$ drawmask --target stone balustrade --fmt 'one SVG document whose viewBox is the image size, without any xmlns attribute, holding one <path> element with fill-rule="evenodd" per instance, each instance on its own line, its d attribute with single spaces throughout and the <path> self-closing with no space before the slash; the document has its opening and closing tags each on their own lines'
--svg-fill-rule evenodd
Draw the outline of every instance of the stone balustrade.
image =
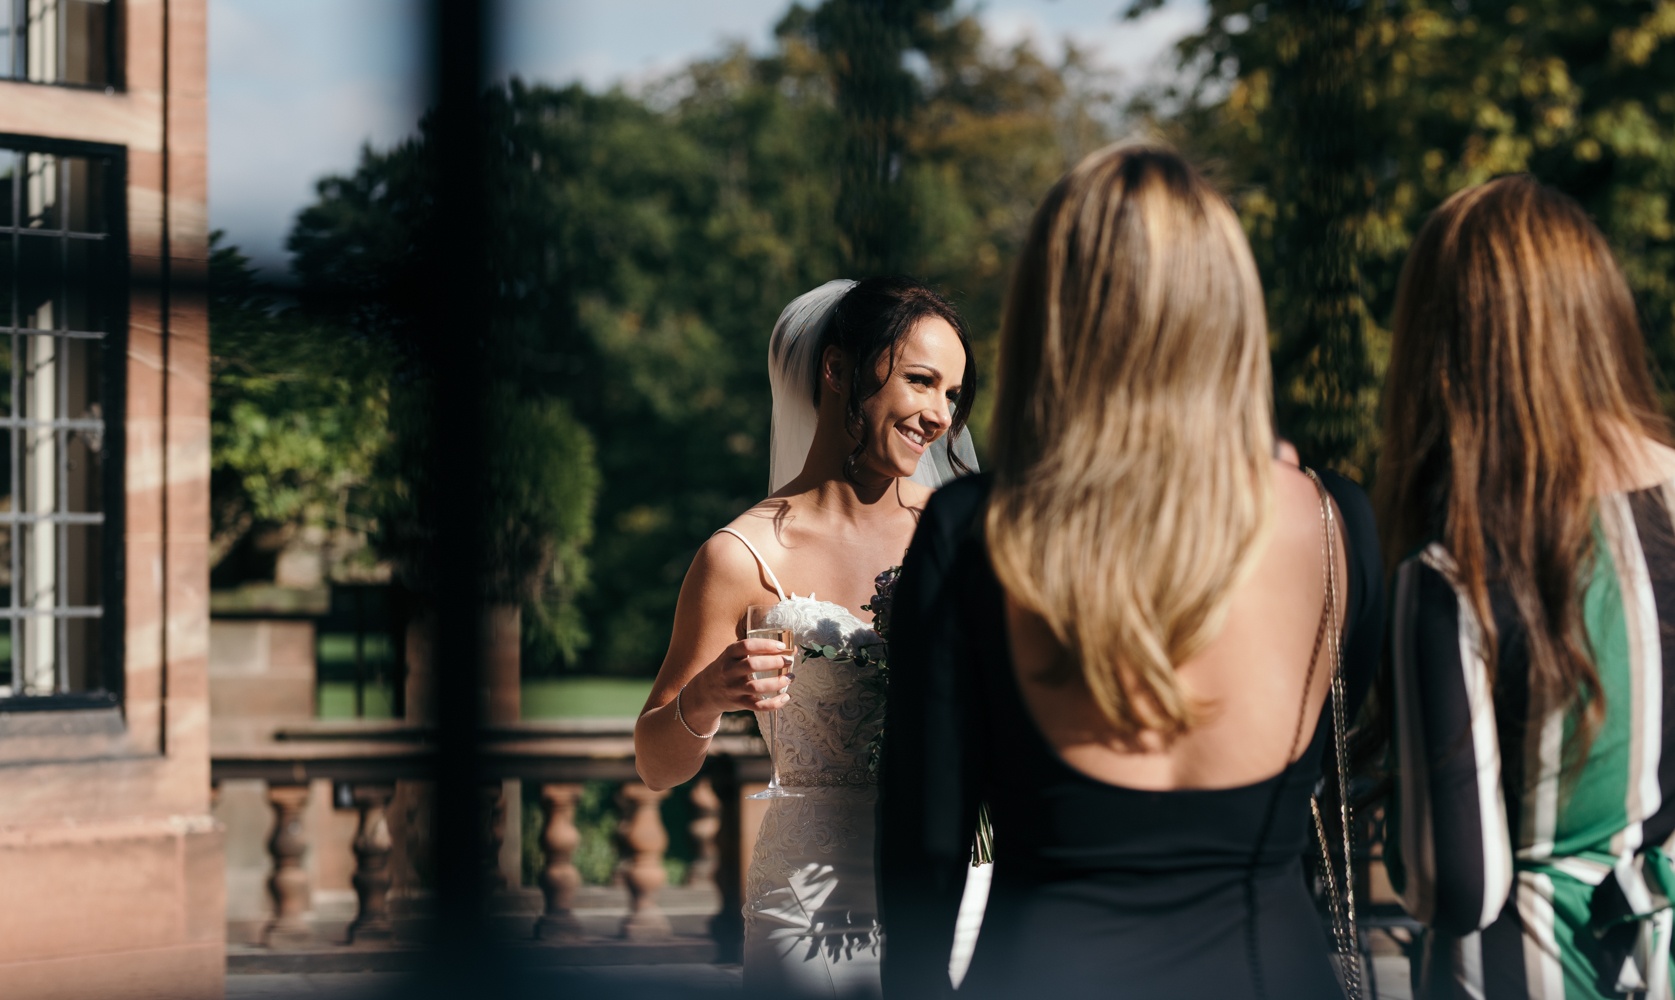
<svg viewBox="0 0 1675 1000">
<path fill-rule="evenodd" d="M 269 949 L 291 949 L 325 944 L 386 946 L 400 937 L 390 898 L 398 867 L 414 868 L 425 833 L 420 813 L 434 752 L 424 731 L 397 725 L 360 724 L 358 733 L 340 725 L 319 725 L 289 733 L 273 747 L 245 748 L 213 759 L 215 781 L 257 778 L 265 781 L 273 822 L 266 846 L 272 869 L 267 881 L 273 908 L 259 939 Z M 506 791 L 531 788 L 520 808 L 540 811 L 538 845 L 544 860 L 536 878 L 540 895 L 525 924 L 503 915 L 498 924 L 527 941 L 559 946 L 578 945 L 589 939 L 575 906 L 583 881 L 575 859 L 582 842 L 576 811 L 589 781 L 613 783 L 617 809 L 615 881 L 623 895 L 626 913 L 615 932 L 620 941 L 646 943 L 674 939 L 675 931 L 660 901 L 667 878 L 665 856 L 670 840 L 661 807 L 669 792 L 648 789 L 633 771 L 630 736 L 525 724 L 492 731 L 486 762 L 485 782 L 480 807 L 485 839 L 484 882 L 491 894 L 529 893 L 507 879 L 500 860 L 511 805 Z M 707 887 L 721 903 L 708 928 L 720 960 L 736 960 L 743 928 L 739 910 L 743 854 L 741 811 L 744 784 L 766 778 L 768 770 L 759 739 L 742 735 L 717 739 L 718 748 L 690 788 L 692 859 L 686 870 L 686 888 Z M 324 942 L 309 920 L 310 886 L 304 858 L 327 846 L 352 853 L 355 917 L 335 939 Z M 303 814 L 310 801 L 310 783 L 326 777 L 336 783 L 339 808 L 351 804 L 357 815 L 352 840 L 331 845 L 311 843 Z"/>
</svg>

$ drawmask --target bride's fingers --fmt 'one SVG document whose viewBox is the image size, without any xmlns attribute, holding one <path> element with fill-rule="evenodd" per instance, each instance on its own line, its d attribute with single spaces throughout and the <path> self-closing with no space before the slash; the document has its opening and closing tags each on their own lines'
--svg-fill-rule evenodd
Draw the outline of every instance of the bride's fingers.
<svg viewBox="0 0 1675 1000">
<path fill-rule="evenodd" d="M 785 651 L 785 647 L 776 640 L 760 638 L 747 638 L 734 642 L 735 655 L 752 657 Z"/>
<path fill-rule="evenodd" d="M 783 708 L 790 702 L 787 694 L 782 693 L 776 696 L 759 700 L 752 702 L 751 708 L 756 711 L 775 711 Z"/>
<path fill-rule="evenodd" d="M 773 655 L 754 655 L 740 661 L 741 665 L 740 672 L 754 673 L 777 672 L 782 671 L 793 665 L 794 659 L 787 655 L 775 654 Z"/>
<path fill-rule="evenodd" d="M 779 675 L 746 681 L 744 687 L 751 693 L 759 696 L 768 695 L 777 695 L 789 687 L 791 681 L 788 675 Z"/>
</svg>

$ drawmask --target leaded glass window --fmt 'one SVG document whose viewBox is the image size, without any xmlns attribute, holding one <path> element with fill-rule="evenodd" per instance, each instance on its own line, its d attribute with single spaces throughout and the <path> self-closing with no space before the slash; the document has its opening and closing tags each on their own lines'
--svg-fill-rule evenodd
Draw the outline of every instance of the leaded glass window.
<svg viewBox="0 0 1675 1000">
<path fill-rule="evenodd" d="M 0 0 L 0 77 L 31 82 L 100 87 L 118 86 L 118 0 Z"/>
<path fill-rule="evenodd" d="M 107 433 L 113 392 L 121 375 L 109 353 L 123 303 L 118 294 L 120 175 L 115 157 L 56 152 L 0 147 L 0 474 L 5 478 L 0 497 L 0 697 L 58 695 L 114 688 L 107 654 L 118 650 L 104 613 L 107 594 L 120 601 L 109 581 L 116 577 L 119 553 L 107 551 L 108 504 L 121 490 L 111 488 L 113 436 Z"/>
</svg>

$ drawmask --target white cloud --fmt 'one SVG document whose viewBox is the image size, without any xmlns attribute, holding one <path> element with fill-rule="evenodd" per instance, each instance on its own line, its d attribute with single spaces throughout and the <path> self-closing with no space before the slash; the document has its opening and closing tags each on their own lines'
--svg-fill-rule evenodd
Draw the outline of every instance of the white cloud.
<svg viewBox="0 0 1675 1000">
<path fill-rule="evenodd" d="M 1121 2 L 1077 0 L 1059 3 L 1040 0 L 1000 0 L 979 8 L 986 35 L 997 46 L 1008 47 L 1029 40 L 1050 59 L 1062 58 L 1067 40 L 1088 53 L 1097 66 L 1118 72 L 1123 79 L 1132 83 L 1173 70 L 1173 45 L 1187 35 L 1203 29 L 1208 11 L 1202 0 L 1176 0 L 1134 21 L 1121 18 Z"/>
</svg>

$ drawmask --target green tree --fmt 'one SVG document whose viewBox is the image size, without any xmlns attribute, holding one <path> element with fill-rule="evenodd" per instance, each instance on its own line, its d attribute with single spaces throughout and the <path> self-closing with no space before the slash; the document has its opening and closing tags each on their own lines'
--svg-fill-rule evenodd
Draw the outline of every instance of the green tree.
<svg viewBox="0 0 1675 1000">
<path fill-rule="evenodd" d="M 860 42 L 837 32 L 832 18 L 861 8 L 793 8 L 780 23 L 775 51 L 758 57 L 739 48 L 693 64 L 646 94 L 532 86 L 515 80 L 484 95 L 492 152 L 495 301 L 484 303 L 486 339 L 462 333 L 461 349 L 488 349 L 498 385 L 532 403 L 557 397 L 591 439 L 600 481 L 584 586 L 573 592 L 592 644 L 526 643 L 526 669 L 649 673 L 663 658 L 679 586 L 698 544 L 765 492 L 769 400 L 765 359 L 767 334 L 784 303 L 816 284 L 855 272 L 857 246 L 879 267 L 904 268 L 947 290 L 969 316 L 983 358 L 991 355 L 1008 264 L 1038 197 L 1070 161 L 1109 136 L 1113 103 L 1101 80 L 1074 52 L 1064 65 L 1049 65 L 1027 46 L 996 52 L 973 19 L 935 13 L 935 3 L 897 25 L 876 68 L 892 88 L 887 141 L 897 157 L 891 170 L 856 180 L 844 153 L 870 113 L 846 104 L 838 68 Z M 403 341 L 411 257 L 428 207 L 422 163 L 428 125 L 415 138 L 386 151 L 365 150 L 354 173 L 321 181 L 319 201 L 300 215 L 291 239 L 306 313 Z M 885 233 L 876 206 L 904 198 L 911 223 Z M 925 56 L 914 74 L 899 74 L 906 48 Z"/>
<path fill-rule="evenodd" d="M 211 238 L 210 286 L 212 466 L 212 566 L 218 564 L 257 527 L 276 528 L 284 532 L 312 526 L 353 535 L 366 532 L 375 514 L 366 505 L 366 491 L 389 437 L 389 363 L 380 344 L 347 328 L 312 320 L 279 308 L 260 286 L 246 258 L 235 247 L 219 246 L 220 233 Z"/>
<path fill-rule="evenodd" d="M 1307 5 L 1211 0 L 1206 30 L 1181 44 L 1181 67 L 1191 70 L 1189 86 L 1153 91 L 1138 107 L 1185 147 L 1215 165 L 1243 217 L 1268 285 L 1278 359 L 1302 367 L 1276 367 L 1281 403 L 1317 413 L 1343 406 L 1344 387 L 1378 385 L 1388 336 L 1376 324 L 1389 318 L 1400 264 L 1426 214 L 1454 191 L 1506 173 L 1527 172 L 1579 199 L 1609 237 L 1638 297 L 1654 356 L 1662 366 L 1675 360 L 1675 239 L 1668 194 L 1675 182 L 1675 48 L 1675 6 L 1665 2 L 1416 0 L 1338 8 L 1333 56 L 1352 66 L 1353 164 L 1335 175 L 1348 186 L 1337 223 L 1348 236 L 1365 311 L 1359 348 L 1339 355 L 1288 355 L 1302 312 L 1285 275 L 1320 230 L 1300 196 L 1295 172 L 1317 169 L 1329 159 L 1308 155 L 1309 128 L 1295 110 L 1295 69 L 1318 28 Z M 1376 449 L 1370 393 L 1356 389 L 1359 411 L 1355 444 L 1330 436 L 1323 457 L 1364 478 Z"/>
<path fill-rule="evenodd" d="M 835 220 L 842 235 L 849 272 L 856 278 L 907 271 L 916 237 L 914 204 L 904 171 L 909 153 L 909 131 L 922 98 L 920 82 L 903 64 L 909 49 L 921 49 L 936 36 L 935 15 L 951 6 L 951 0 L 829 0 L 810 13 L 797 4 L 779 26 L 782 35 L 804 27 L 824 57 L 834 86 L 836 108 L 842 123 L 839 188 Z"/>
</svg>

